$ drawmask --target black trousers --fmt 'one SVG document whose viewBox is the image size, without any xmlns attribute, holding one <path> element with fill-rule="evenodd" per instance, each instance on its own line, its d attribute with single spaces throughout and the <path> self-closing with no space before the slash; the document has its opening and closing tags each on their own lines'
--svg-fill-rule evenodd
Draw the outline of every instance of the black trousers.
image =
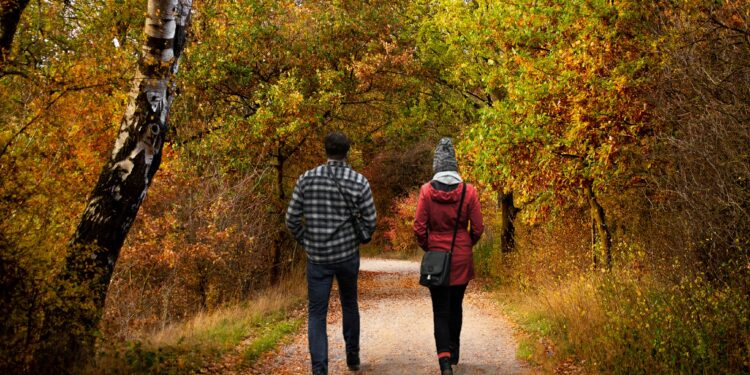
<svg viewBox="0 0 750 375">
<path fill-rule="evenodd" d="M 315 264 L 308 261 L 307 266 L 308 296 L 308 341 L 313 371 L 328 371 L 328 353 L 327 314 L 333 279 L 337 278 L 342 309 L 343 333 L 346 352 L 359 352 L 360 336 L 360 319 L 358 303 L 358 276 L 360 265 L 360 258 L 358 256 L 350 260 L 333 264 Z"/>
<path fill-rule="evenodd" d="M 462 302 L 468 284 L 453 286 L 429 287 L 432 301 L 434 325 L 434 335 L 438 354 L 442 353 L 451 352 L 451 349 L 457 349 L 460 345 L 460 336 L 462 324 Z"/>
</svg>

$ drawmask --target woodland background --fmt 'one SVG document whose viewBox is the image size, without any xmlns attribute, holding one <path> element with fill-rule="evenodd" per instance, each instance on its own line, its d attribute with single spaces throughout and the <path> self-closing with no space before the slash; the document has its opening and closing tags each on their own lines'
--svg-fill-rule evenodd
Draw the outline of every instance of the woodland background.
<svg viewBox="0 0 750 375">
<path fill-rule="evenodd" d="M 475 249 L 477 267 L 529 339 L 521 341 L 520 355 L 548 371 L 568 360 L 593 373 L 750 373 L 750 4 L 746 1 L 516 0 L 320 1 L 204 0 L 195 3 L 159 169 L 117 261 L 98 331 L 97 362 L 112 371 L 166 372 L 198 366 L 214 353 L 187 338 L 214 314 L 237 314 L 236 306 L 265 306 L 260 318 L 276 322 L 293 302 L 264 302 L 269 289 L 293 290 L 305 254 L 284 229 L 282 217 L 298 174 L 324 161 L 321 139 L 330 130 L 343 130 L 355 141 L 349 162 L 371 180 L 379 215 L 377 237 L 365 252 L 406 257 L 418 255 L 410 229 L 419 185 L 430 178 L 433 146 L 441 136 L 455 137 L 461 174 L 480 188 L 489 225 L 484 240 Z M 5 374 L 39 370 L 39 354 L 51 346 L 46 324 L 54 318 L 48 307 L 69 302 L 59 293 L 64 260 L 75 248 L 68 245 L 117 135 L 116 129 L 128 102 L 128 90 L 142 52 L 145 2 L 127 0 L 3 1 L 0 69 L 0 368 Z M 23 10 L 16 29 L 10 30 L 6 15 L 18 7 Z"/>
</svg>

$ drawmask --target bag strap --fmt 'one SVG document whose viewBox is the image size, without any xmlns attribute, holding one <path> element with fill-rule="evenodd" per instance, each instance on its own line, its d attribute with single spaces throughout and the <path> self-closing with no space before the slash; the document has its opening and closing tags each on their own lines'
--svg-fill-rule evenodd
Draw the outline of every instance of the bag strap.
<svg viewBox="0 0 750 375">
<path fill-rule="evenodd" d="M 463 204 L 466 192 L 466 182 L 464 182 L 457 215 L 456 222 L 454 226 L 453 236 L 449 253 L 452 253 L 455 244 L 459 222 L 461 214 L 461 211 Z"/>
<path fill-rule="evenodd" d="M 355 215 L 350 205 L 352 203 L 351 202 L 344 193 L 342 187 L 332 173 L 331 169 L 329 165 L 326 165 L 325 169 L 327 170 L 328 176 L 335 184 L 336 185 L 339 192 L 344 199 L 345 201 L 345 205 L 351 216 L 355 216 Z"/>
</svg>

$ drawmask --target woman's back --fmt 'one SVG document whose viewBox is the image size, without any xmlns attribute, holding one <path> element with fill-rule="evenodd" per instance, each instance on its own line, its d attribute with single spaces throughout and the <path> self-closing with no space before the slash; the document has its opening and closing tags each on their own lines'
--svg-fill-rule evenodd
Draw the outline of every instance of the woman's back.
<svg viewBox="0 0 750 375">
<path fill-rule="evenodd" d="M 420 246 L 425 250 L 442 251 L 449 251 L 451 243 L 459 204 L 464 183 L 457 184 L 453 190 L 447 191 L 435 187 L 434 182 L 422 185 L 414 226 Z M 478 240 L 483 230 L 483 224 L 477 192 L 471 184 L 467 184 L 466 191 L 454 247 L 454 252 L 468 252 Z"/>
</svg>

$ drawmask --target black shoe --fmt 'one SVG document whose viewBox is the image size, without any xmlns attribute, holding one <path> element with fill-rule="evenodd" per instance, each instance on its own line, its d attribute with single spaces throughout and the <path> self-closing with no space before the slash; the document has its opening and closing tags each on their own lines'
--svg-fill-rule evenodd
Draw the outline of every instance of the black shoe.
<svg viewBox="0 0 750 375">
<path fill-rule="evenodd" d="M 439 358 L 440 369 L 441 371 L 441 375 L 453 375 L 453 372 L 451 366 L 451 358 L 449 357 L 441 357 L 443 358 Z"/>
<path fill-rule="evenodd" d="M 450 362 L 453 365 L 457 365 L 459 361 L 459 347 L 451 347 L 450 352 L 451 353 Z"/>
<path fill-rule="evenodd" d="M 327 375 L 327 372 L 324 370 L 316 370 L 318 371 L 313 371 L 313 375 Z"/>
<path fill-rule="evenodd" d="M 346 359 L 347 365 L 349 370 L 354 371 L 359 371 L 360 369 L 360 362 L 359 353 L 357 352 L 347 352 L 346 355 Z"/>
</svg>

